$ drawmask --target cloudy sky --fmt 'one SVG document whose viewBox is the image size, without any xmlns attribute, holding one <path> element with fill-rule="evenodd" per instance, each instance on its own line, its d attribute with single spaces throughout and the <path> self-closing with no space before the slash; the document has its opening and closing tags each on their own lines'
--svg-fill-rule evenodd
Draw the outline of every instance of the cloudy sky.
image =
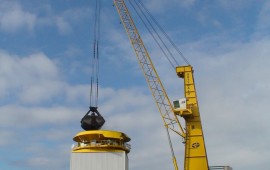
<svg viewBox="0 0 270 170">
<path fill-rule="evenodd" d="M 95 0 L 45 0 L 41 1 L 31 0 L 0 0 L 0 161 L 0 170 L 62 170 L 69 169 L 69 159 L 73 136 L 80 131 L 80 120 L 88 110 L 91 68 Z M 266 170 L 270 165 L 270 131 L 268 102 L 270 97 L 270 81 L 268 77 L 270 72 L 270 2 L 266 0 L 237 0 L 231 1 L 217 0 L 213 1 L 185 0 L 140 0 L 145 4 L 195 68 L 195 78 L 209 161 L 209 165 L 230 165 L 236 170 L 245 170 L 249 169 Z M 132 150 L 129 156 L 131 170 L 156 170 L 173 169 L 168 143 L 161 119 L 150 93 L 115 8 L 111 0 L 103 0 L 101 16 L 100 81 L 99 110 L 107 122 L 103 128 L 125 132 L 131 139 Z M 183 83 L 175 74 L 169 63 L 165 61 L 141 23 L 136 21 L 138 28 L 167 91 L 172 100 L 183 97 Z M 183 167 L 184 146 L 179 136 L 173 136 L 179 167 Z M 185 63 L 177 56 L 181 65 Z M 134 12 L 130 9 L 136 19 Z"/>
</svg>

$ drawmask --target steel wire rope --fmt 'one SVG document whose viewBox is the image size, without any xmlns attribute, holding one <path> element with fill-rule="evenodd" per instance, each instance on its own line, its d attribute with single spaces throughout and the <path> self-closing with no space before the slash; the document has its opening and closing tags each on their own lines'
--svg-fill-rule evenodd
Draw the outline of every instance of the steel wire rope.
<svg viewBox="0 0 270 170">
<path fill-rule="evenodd" d="M 171 51 L 163 40 L 159 33 L 158 32 L 156 28 L 155 28 L 150 20 L 151 20 L 151 16 L 150 19 L 148 18 L 149 16 L 148 17 L 146 13 L 145 13 L 137 2 L 138 1 L 134 1 L 138 8 L 144 16 L 148 23 L 151 27 L 157 36 L 159 40 L 160 40 L 162 44 L 165 48 L 169 54 L 171 58 L 174 62 L 175 63 L 174 68 L 179 65 L 177 61 L 173 55 Z"/>
<path fill-rule="evenodd" d="M 130 3 L 132 7 L 133 7 L 137 14 L 140 18 L 142 22 L 143 22 L 145 26 L 148 30 L 150 34 L 151 34 L 153 38 L 159 46 L 164 53 L 164 55 L 165 55 L 167 59 L 170 63 L 173 69 L 175 68 L 175 67 L 167 55 L 164 51 L 160 44 L 158 42 L 153 34 L 145 22 L 140 15 L 135 7 L 131 2 L 130 0 L 129 1 Z M 161 101 L 163 101 L 159 104 L 164 103 L 164 101 L 165 99 L 160 98 Z M 166 115 L 171 119 L 169 114 L 167 113 Z M 159 94 L 159 96 L 161 92 L 157 89 L 156 90 L 157 90 Z"/>
<path fill-rule="evenodd" d="M 169 62 L 173 69 L 175 68 L 175 66 L 171 60 L 170 59 L 166 52 L 164 50 L 160 43 L 159 43 L 157 39 L 151 30 L 148 26 L 146 22 L 145 22 L 143 18 L 136 8 L 133 3 L 129 0 L 130 3 L 132 7 L 136 13 L 137 14 L 144 25 L 145 27 L 151 35 L 152 36 L 154 40 L 157 44 L 164 55 Z M 157 35 L 159 37 L 157 33 L 153 27 L 152 28 L 151 24 L 149 24 Z M 161 38 L 160 41 L 162 41 Z M 140 9 L 139 6 L 138 8 Z"/>
<path fill-rule="evenodd" d="M 129 2 L 141 20 L 146 28 L 149 32 L 164 54 L 167 59 L 170 63 L 173 68 L 175 68 L 172 62 L 169 58 L 167 54 L 165 53 L 164 49 L 163 49 L 158 41 L 145 22 L 142 18 L 138 11 L 132 2 L 129 0 Z M 166 131 L 170 149 L 173 159 L 175 159 L 175 155 L 172 143 L 171 137 L 169 132 L 169 128 L 170 129 L 174 131 L 176 131 L 172 129 L 167 126 L 170 125 L 166 123 Z M 152 25 L 151 23 L 145 15 L 143 11 L 141 9 L 138 4 L 137 5 L 135 0 L 135 3 L 140 11 L 141 11 L 144 16 L 151 27 L 159 38 L 160 40 L 168 51 L 170 54 L 169 50 L 159 35 L 155 29 Z M 166 110 L 166 114 L 171 121 L 171 118 L 167 111 Z M 161 100 L 161 102 L 160 104 L 164 103 L 165 98 L 159 100 Z M 161 116 L 165 119 L 167 119 L 167 117 L 163 115 Z M 174 124 L 169 124 L 172 126 L 173 126 L 174 129 Z M 174 57 L 172 56 L 171 56 L 172 58 Z M 161 105 L 160 109 L 162 107 Z M 177 166 L 177 165 L 178 164 L 174 165 Z M 176 61 L 175 58 L 174 60 Z M 158 93 L 160 93 L 159 91 Z"/>
<path fill-rule="evenodd" d="M 101 23 L 100 19 L 101 9 L 102 8 L 101 4 L 101 0 L 96 0 L 99 2 L 98 15 L 98 24 L 97 37 L 98 35 L 97 42 L 97 53 L 96 68 L 96 107 L 98 106 L 98 102 L 99 88 L 99 50 L 100 34 L 100 21 Z"/>
<path fill-rule="evenodd" d="M 156 38 L 154 37 L 152 32 L 150 31 L 148 30 L 150 30 L 146 23 L 145 22 L 142 18 L 140 14 L 138 12 L 134 5 L 132 4 L 130 0 L 129 1 L 129 2 L 134 9 L 137 14 L 140 18 L 141 20 L 144 24 L 147 29 L 152 36 L 154 40 L 156 40 L 156 42 L 159 46 L 160 44 L 157 42 Z M 173 68 L 174 70 L 175 68 L 168 56 L 168 55 L 165 54 L 167 53 L 164 54 L 165 56 L 168 60 Z M 176 64 L 177 64 L 177 63 L 174 57 L 172 55 L 171 57 L 175 60 Z M 167 116 L 170 118 L 168 119 L 172 119 L 169 117 L 171 116 L 167 114 Z M 161 50 L 164 51 L 162 47 L 161 46 Z M 157 31 L 154 32 L 158 35 Z M 155 30 L 153 27 L 151 28 Z M 161 39 L 160 37 L 160 41 L 162 41 Z M 167 50 L 169 51 L 168 47 Z M 172 126 L 174 127 L 173 123 Z M 166 44 L 164 42 L 162 43 Z M 148 21 L 150 22 L 149 19 Z M 138 8 L 140 8 L 139 6 Z M 165 46 L 167 45 L 163 45 Z M 145 17 L 146 19 L 146 16 Z M 151 26 L 151 23 L 150 24 Z"/>
<path fill-rule="evenodd" d="M 138 2 L 144 9 L 148 14 L 149 16 L 160 30 L 171 44 L 182 58 L 186 63 L 186 64 L 190 65 L 188 60 L 187 59 L 184 55 L 176 45 L 168 35 L 166 32 L 162 27 L 157 21 L 155 18 L 150 12 L 143 4 L 140 0 L 138 0 Z M 177 62 L 176 59 L 173 56 L 173 58 L 177 64 Z"/>
<path fill-rule="evenodd" d="M 91 69 L 92 67 L 91 71 L 90 84 L 90 96 L 89 94 L 90 100 L 89 107 L 93 106 L 92 105 L 93 88 L 93 75 L 95 70 L 94 68 L 95 64 L 95 60 L 96 52 L 95 53 L 96 47 L 96 14 L 97 6 L 97 2 L 96 0 L 95 11 L 94 25 L 94 29 L 93 33 L 94 37 L 93 42 L 93 55 L 91 59 Z"/>
<path fill-rule="evenodd" d="M 94 28 L 93 51 L 93 56 L 91 59 L 91 64 L 92 69 L 91 76 L 90 84 L 91 82 L 90 89 L 90 107 L 92 106 L 96 106 L 97 108 L 98 100 L 98 86 L 99 68 L 99 48 L 100 30 L 100 12 L 101 4 L 100 0 L 96 0 L 95 11 Z M 93 85 L 96 84 L 96 86 Z"/>
</svg>

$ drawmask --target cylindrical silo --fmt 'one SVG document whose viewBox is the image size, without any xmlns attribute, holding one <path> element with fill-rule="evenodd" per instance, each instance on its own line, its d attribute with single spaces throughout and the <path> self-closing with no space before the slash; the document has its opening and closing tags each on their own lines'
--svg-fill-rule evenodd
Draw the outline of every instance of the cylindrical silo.
<svg viewBox="0 0 270 170">
<path fill-rule="evenodd" d="M 104 130 L 93 130 L 80 132 L 72 139 L 76 142 L 72 149 L 70 164 L 70 170 L 128 170 L 128 154 L 130 150 L 130 145 L 126 142 L 130 142 L 130 138 L 125 134 L 121 132 Z"/>
</svg>

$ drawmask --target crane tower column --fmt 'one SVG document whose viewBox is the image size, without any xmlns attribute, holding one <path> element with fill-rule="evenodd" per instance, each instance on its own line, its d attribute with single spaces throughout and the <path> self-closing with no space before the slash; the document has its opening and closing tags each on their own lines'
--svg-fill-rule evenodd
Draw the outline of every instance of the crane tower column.
<svg viewBox="0 0 270 170">
<path fill-rule="evenodd" d="M 209 170 L 205 144 L 200 116 L 198 104 L 196 91 L 194 79 L 193 74 L 193 70 L 192 66 L 188 65 L 189 66 L 180 66 L 176 68 L 176 72 L 179 77 L 184 79 L 184 88 L 186 103 L 186 107 L 183 109 L 175 109 L 174 112 L 185 119 L 186 125 L 185 148 L 185 161 L 184 170 Z"/>
</svg>

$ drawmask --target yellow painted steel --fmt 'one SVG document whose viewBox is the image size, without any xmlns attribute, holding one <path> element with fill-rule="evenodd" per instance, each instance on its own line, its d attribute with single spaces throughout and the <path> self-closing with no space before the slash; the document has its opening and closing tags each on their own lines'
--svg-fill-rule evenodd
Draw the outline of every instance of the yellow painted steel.
<svg viewBox="0 0 270 170">
<path fill-rule="evenodd" d="M 105 130 L 94 130 L 92 131 L 83 131 L 78 133 L 73 139 L 76 143 L 76 145 L 72 148 L 72 152 L 121 152 L 125 151 L 126 153 L 130 152 L 130 145 L 126 142 L 130 142 L 130 138 L 125 134 L 121 132 Z"/>
<path fill-rule="evenodd" d="M 193 75 L 193 70 L 191 66 L 180 66 L 176 68 L 176 72 L 179 77 L 184 79 L 184 89 L 185 97 L 187 100 L 187 107 L 184 109 L 174 109 L 170 101 L 159 77 L 154 66 L 135 25 L 129 12 L 125 4 L 124 0 L 113 0 L 123 25 L 127 33 L 140 65 L 153 97 L 155 101 L 164 123 L 168 137 L 169 142 L 172 155 L 173 164 L 175 170 L 178 170 L 178 167 L 171 140 L 169 130 L 173 131 L 179 135 L 184 139 L 185 147 L 184 170 L 208 170 L 208 164 L 203 133 L 199 111 L 197 98 L 194 80 Z M 182 127 L 177 117 L 181 117 L 185 119 L 185 131 Z"/>
<path fill-rule="evenodd" d="M 185 151 L 184 170 L 207 170 L 209 169 L 204 139 L 202 125 L 200 117 L 199 109 L 196 91 L 193 73 L 193 69 L 190 65 L 188 66 L 180 66 L 176 68 L 176 72 L 179 77 L 184 79 L 184 88 L 185 96 L 187 100 L 187 109 L 182 110 L 180 111 L 175 109 L 175 113 L 180 115 L 185 119 L 186 127 L 185 147 Z"/>
<path fill-rule="evenodd" d="M 175 156 L 173 157 L 173 161 L 174 169 L 177 170 L 178 170 L 178 166 L 177 161 Z"/>
</svg>

